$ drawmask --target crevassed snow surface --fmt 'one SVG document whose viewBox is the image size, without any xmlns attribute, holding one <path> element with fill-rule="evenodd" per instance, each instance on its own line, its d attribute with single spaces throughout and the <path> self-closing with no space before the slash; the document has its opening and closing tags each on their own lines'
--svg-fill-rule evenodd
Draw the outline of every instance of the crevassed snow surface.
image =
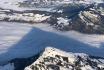
<svg viewBox="0 0 104 70">
<path fill-rule="evenodd" d="M 32 26 L 28 24 L 24 24 L 14 23 L 15 24 L 8 22 L 0 22 L 0 63 L 5 62 L 11 59 L 16 58 L 23 58 L 31 56 L 39 52 L 45 48 L 47 46 L 53 46 L 60 49 L 70 52 L 76 52 L 81 53 L 79 52 L 85 53 L 96 56 L 104 57 L 104 35 L 92 35 L 82 34 L 74 31 L 62 32 L 57 31 L 50 27 L 49 25 L 45 24 L 36 24 L 32 25 Z"/>
</svg>

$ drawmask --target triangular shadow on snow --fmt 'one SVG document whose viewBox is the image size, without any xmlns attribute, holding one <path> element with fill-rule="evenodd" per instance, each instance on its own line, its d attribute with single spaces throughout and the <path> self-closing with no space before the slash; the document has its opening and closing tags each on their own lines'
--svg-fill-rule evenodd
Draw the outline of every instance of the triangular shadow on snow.
<svg viewBox="0 0 104 70">
<path fill-rule="evenodd" d="M 103 51 L 104 49 L 96 48 L 87 44 L 85 44 L 76 40 L 75 40 L 71 38 L 60 35 L 54 33 L 41 30 L 39 28 L 35 28 L 35 27 L 31 29 L 29 33 L 22 38 L 18 43 L 14 45 L 10 48 L 8 50 L 6 53 L 0 55 L 0 59 L 2 59 L 2 61 L 5 60 L 9 60 L 14 58 L 25 57 L 23 58 L 28 57 L 29 57 L 34 55 L 41 51 L 46 47 L 49 46 L 53 47 L 66 51 L 70 52 L 83 53 L 81 52 L 86 53 L 91 55 L 100 56 L 104 57 L 104 54 L 100 54 L 103 53 L 104 53 Z M 6 57 L 8 58 L 5 58 Z"/>
</svg>

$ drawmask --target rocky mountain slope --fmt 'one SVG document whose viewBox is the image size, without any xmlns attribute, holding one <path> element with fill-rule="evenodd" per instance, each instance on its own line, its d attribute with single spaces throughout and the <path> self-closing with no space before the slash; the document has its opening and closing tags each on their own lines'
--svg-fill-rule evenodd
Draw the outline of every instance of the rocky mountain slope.
<svg viewBox="0 0 104 70">
<path fill-rule="evenodd" d="M 99 59 L 93 58 L 85 54 L 81 53 L 74 53 L 68 52 L 70 53 L 66 52 L 53 48 L 49 47 L 47 48 L 46 48 L 42 55 L 32 64 L 24 69 L 27 70 L 103 70 L 104 68 L 104 63 L 103 61 L 104 59 Z"/>
<path fill-rule="evenodd" d="M 61 10 L 59 9 L 58 13 L 61 13 L 60 17 L 59 14 L 57 17 L 56 13 L 54 16 L 52 16 L 49 22 L 51 24 L 57 29 L 64 31 L 73 30 L 74 30 L 85 33 L 94 33 L 103 34 L 104 31 L 103 30 L 104 22 L 103 24 L 104 20 L 103 21 L 104 17 L 103 12 L 104 7 L 103 5 L 104 3 L 100 4 L 97 5 L 97 6 L 94 4 L 85 4 L 87 5 L 80 4 L 76 4 L 72 5 L 74 4 L 71 5 L 71 4 L 67 6 L 61 7 Z M 57 18 L 60 18 L 61 16 L 61 21 Z M 54 21 L 56 22 L 51 22 Z M 63 18 L 63 22 L 62 20 Z M 66 21 L 68 22 L 65 22 Z"/>
<path fill-rule="evenodd" d="M 65 31 L 72 30 L 76 30 L 80 32 L 87 33 L 91 33 L 104 34 L 104 28 L 103 30 L 104 22 L 103 24 L 104 20 L 103 21 L 104 17 L 104 4 L 103 0 L 98 0 L 100 1 L 94 0 L 82 0 L 84 1 L 80 0 L 53 0 L 55 1 L 51 0 L 45 0 L 39 1 L 33 0 L 29 2 L 28 1 L 22 2 L 27 5 L 25 6 L 29 6 L 27 4 L 29 3 L 30 6 L 31 4 L 31 3 L 35 5 L 37 5 L 39 4 L 40 8 L 48 8 L 49 10 L 49 7 L 53 9 L 52 10 L 48 12 L 54 12 L 52 13 L 48 13 L 49 16 L 50 14 L 50 18 L 47 18 L 49 19 L 45 21 L 47 22 L 57 29 L 60 30 Z M 40 5 L 41 3 L 42 5 L 42 6 Z M 36 7 L 38 6 L 34 6 Z"/>
</svg>

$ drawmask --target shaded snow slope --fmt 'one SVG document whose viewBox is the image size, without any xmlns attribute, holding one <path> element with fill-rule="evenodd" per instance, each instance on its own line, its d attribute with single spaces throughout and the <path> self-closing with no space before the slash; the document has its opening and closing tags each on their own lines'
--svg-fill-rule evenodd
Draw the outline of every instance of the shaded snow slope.
<svg viewBox="0 0 104 70">
<path fill-rule="evenodd" d="M 104 38 L 103 40 L 104 36 L 103 35 L 99 36 L 101 35 L 87 35 L 71 31 L 67 32 L 59 32 L 53 29 L 48 25 L 44 24 L 36 24 L 31 26 L 26 24 L 24 25 L 25 24 L 20 24 L 14 23 L 14 24 L 7 22 L 9 23 L 0 22 L 0 44 L 1 42 L 0 47 L 0 63 L 4 61 L 6 62 L 7 61 L 12 59 L 17 58 L 29 57 L 34 55 L 38 53 L 42 50 L 47 46 L 53 46 L 57 48 L 63 49 L 64 51 L 77 52 L 79 53 L 80 52 L 86 53 L 90 55 L 104 57 L 104 42 L 103 44 Z M 99 43 L 98 44 L 98 45 L 95 44 Z"/>
<path fill-rule="evenodd" d="M 8 65 L 0 66 L 0 70 L 14 70 L 14 65 L 12 64 L 6 64 Z"/>
<path fill-rule="evenodd" d="M 69 31 L 64 31 L 60 32 L 62 31 L 57 31 L 48 25 L 40 24 L 35 25 L 37 24 L 33 25 L 38 28 L 44 30 L 42 31 L 46 31 L 56 33 L 60 35 L 64 35 L 63 36 L 71 38 L 81 42 L 89 45 L 93 47 L 99 48 L 103 48 L 103 45 L 104 41 L 103 43 L 104 39 L 104 35 L 99 34 L 101 35 L 97 34 L 85 34 L 74 31 L 75 30 Z"/>
</svg>

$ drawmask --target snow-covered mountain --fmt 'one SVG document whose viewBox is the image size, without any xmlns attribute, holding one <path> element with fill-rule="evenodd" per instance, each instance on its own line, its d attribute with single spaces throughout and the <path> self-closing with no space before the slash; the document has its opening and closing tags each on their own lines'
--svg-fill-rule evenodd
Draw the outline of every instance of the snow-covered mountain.
<svg viewBox="0 0 104 70">
<path fill-rule="evenodd" d="M 67 52 L 54 48 L 50 47 L 46 47 L 44 51 L 38 54 L 31 57 L 25 58 L 14 59 L 8 62 L 9 63 L 3 66 L 0 66 L 0 70 L 103 70 L 104 68 L 104 58 L 97 57 L 86 55 L 88 54 L 81 53 L 77 53 Z"/>
<path fill-rule="evenodd" d="M 67 5 L 71 3 L 79 3 L 86 4 L 99 3 L 103 3 L 103 0 L 0 0 L 0 5 L 1 3 L 0 8 L 11 9 L 22 11 L 25 10 L 35 10 L 33 9 L 41 10 L 45 10 L 50 11 L 56 7 L 58 6 Z"/>
<path fill-rule="evenodd" d="M 25 67 L 25 70 L 48 70 L 46 69 L 53 70 L 100 70 L 104 70 L 104 19 L 104 4 L 103 0 L 0 0 L 0 70 L 23 70 Z M 54 46 L 52 47 L 45 48 L 48 46 Z M 46 49 L 45 50 L 45 51 L 42 50 Z"/>
<path fill-rule="evenodd" d="M 27 7 L 27 6 L 40 7 L 46 8 L 55 7 L 66 4 L 67 5 L 71 3 L 82 3 L 86 4 L 97 3 L 102 3 L 104 1 L 102 0 L 27 0 L 25 1 L 21 3 L 20 2 L 20 6 Z"/>
<path fill-rule="evenodd" d="M 49 48 L 46 48 L 42 55 L 32 64 L 24 69 L 27 70 L 103 70 L 104 68 L 104 63 L 103 61 L 104 59 L 100 59 L 92 58 L 89 56 L 85 54 L 81 53 L 74 53 L 68 52 L 70 53 L 62 51 L 51 47 L 47 47 Z"/>
<path fill-rule="evenodd" d="M 70 5 L 62 5 L 54 8 L 53 10 L 49 11 L 49 10 L 47 11 L 45 10 L 46 8 L 43 10 L 39 8 L 36 10 L 37 9 L 31 10 L 18 11 L 11 9 L 13 10 L 9 9 L 5 9 L 1 8 L 0 13 L 0 21 L 17 22 L 19 22 L 24 23 L 22 22 L 34 24 L 35 23 L 46 23 L 50 24 L 50 25 L 58 30 L 64 31 L 75 30 L 83 33 L 98 34 L 104 34 L 104 28 L 103 30 L 104 22 L 104 3 L 92 4 L 83 4 L 77 3 L 79 4 L 73 3 L 68 4 Z M 48 7 L 47 9 L 49 9 Z"/>
</svg>

